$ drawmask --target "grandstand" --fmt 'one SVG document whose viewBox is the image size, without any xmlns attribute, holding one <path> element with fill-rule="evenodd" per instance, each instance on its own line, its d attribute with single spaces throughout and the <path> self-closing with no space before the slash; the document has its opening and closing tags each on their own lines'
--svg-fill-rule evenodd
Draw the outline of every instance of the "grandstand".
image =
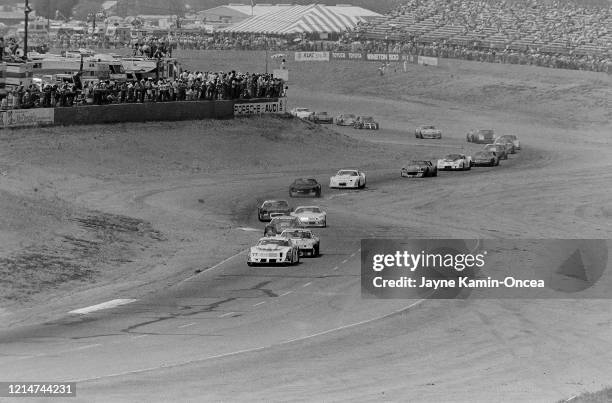
<svg viewBox="0 0 612 403">
<path fill-rule="evenodd" d="M 607 6 L 581 6 L 571 3 L 546 3 L 526 0 L 514 2 L 466 0 L 460 3 L 449 2 L 445 0 L 434 0 L 425 2 L 421 0 L 411 0 L 389 14 L 374 18 L 358 26 L 356 32 L 364 39 L 401 41 L 427 44 L 438 43 L 479 48 L 519 50 L 537 50 L 541 52 L 566 54 L 571 53 L 609 55 L 612 49 L 612 9 L 608 2 Z"/>
</svg>

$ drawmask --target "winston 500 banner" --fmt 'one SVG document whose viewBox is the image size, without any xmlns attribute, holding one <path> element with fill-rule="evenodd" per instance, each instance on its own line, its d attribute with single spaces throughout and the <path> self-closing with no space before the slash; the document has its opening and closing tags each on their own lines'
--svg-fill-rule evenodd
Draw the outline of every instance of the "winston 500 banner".
<svg viewBox="0 0 612 403">
<path fill-rule="evenodd" d="M 371 298 L 476 298 L 612 298 L 612 277 L 609 270 L 608 251 L 612 241 L 599 239 L 558 239 L 554 240 L 530 239 L 364 239 L 361 243 L 361 269 L 362 297 Z"/>
</svg>

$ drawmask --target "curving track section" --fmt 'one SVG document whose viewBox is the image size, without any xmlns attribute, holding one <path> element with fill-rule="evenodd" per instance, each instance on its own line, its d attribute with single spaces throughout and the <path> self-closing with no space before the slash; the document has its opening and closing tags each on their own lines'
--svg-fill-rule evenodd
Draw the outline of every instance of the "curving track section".
<svg viewBox="0 0 612 403">
<path fill-rule="evenodd" d="M 506 116 L 497 126 L 519 130 L 525 149 L 498 168 L 474 169 L 470 172 L 442 173 L 437 179 L 401 180 L 396 161 L 390 161 L 389 168 L 368 173 L 368 188 L 363 191 L 327 191 L 319 202 L 329 212 L 329 227 L 317 231 L 322 237 L 321 258 L 304 258 L 298 267 L 246 267 L 244 251 L 123 307 L 82 315 L 71 315 L 40 325 L 13 329 L 0 335 L 0 379 L 79 380 L 77 401 L 228 401 L 313 400 L 546 401 L 573 394 L 579 388 L 597 389 L 609 376 L 612 357 L 607 344 L 611 336 L 608 301 L 573 301 L 421 300 L 361 300 L 359 270 L 359 239 L 374 236 L 511 237 L 610 237 L 612 207 L 607 186 L 611 181 L 612 153 L 603 132 L 593 137 L 593 144 L 575 145 L 569 132 L 541 127 Z M 177 219 L 177 225 L 196 218 L 197 198 L 202 195 L 221 204 L 225 203 L 239 231 L 264 228 L 254 217 L 257 199 L 284 197 L 292 172 L 231 179 L 222 178 L 143 186 L 131 194 L 103 192 L 81 195 L 83 199 L 96 199 L 100 206 L 133 204 L 155 209 Z M 417 107 L 413 104 L 330 96 L 320 107 L 342 104 L 388 111 L 383 130 L 375 134 L 348 130 L 347 134 L 383 143 L 424 144 L 403 133 L 406 123 L 388 108 Z M 465 146 L 460 135 L 451 133 L 436 145 L 443 150 Z M 442 124 L 468 126 L 470 117 L 450 114 Z M 605 153 L 607 158 L 591 159 L 594 150 Z M 305 90 L 299 102 L 315 101 Z M 327 172 L 315 175 L 326 184 Z M 261 233 L 252 231 L 253 241 Z M 500 118 L 497 114 L 483 123 Z"/>
</svg>

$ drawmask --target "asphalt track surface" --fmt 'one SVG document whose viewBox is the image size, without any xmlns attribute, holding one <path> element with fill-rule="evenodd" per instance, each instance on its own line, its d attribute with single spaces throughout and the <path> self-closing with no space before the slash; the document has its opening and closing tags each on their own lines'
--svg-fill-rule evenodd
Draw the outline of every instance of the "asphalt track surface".
<svg viewBox="0 0 612 403">
<path fill-rule="evenodd" d="M 369 237 L 401 236 L 484 237 L 609 237 L 611 208 L 608 198 L 612 158 L 592 159 L 597 152 L 610 156 L 609 144 L 602 133 L 577 146 L 570 131 L 539 127 L 534 122 L 516 122 L 510 117 L 500 118 L 491 112 L 482 124 L 497 121 L 497 127 L 518 127 L 524 149 L 497 168 L 476 168 L 469 172 L 441 173 L 438 178 L 415 180 L 400 179 L 399 168 L 368 172 L 368 187 L 363 191 L 325 190 L 322 200 L 303 200 L 304 204 L 316 203 L 328 210 L 329 228 L 315 230 L 321 237 L 321 258 L 304 258 L 294 267 L 247 267 L 245 250 L 158 292 L 120 307 L 86 314 L 73 314 L 39 325 L 15 328 L 0 334 L 0 380 L 77 381 L 77 398 L 68 401 L 353 401 L 551 401 L 583 389 L 594 390 L 608 383 L 611 371 L 609 300 L 432 300 L 416 293 L 413 299 L 375 300 L 360 298 L 359 240 Z M 195 181 L 138 189 L 135 197 L 139 202 L 188 216 L 194 194 L 217 193 L 235 202 L 234 215 L 246 232 L 264 229 L 256 218 L 256 202 L 270 197 L 285 197 L 289 178 L 281 173 L 213 181 Z M 335 112 L 334 105 L 378 108 L 384 129 L 376 133 L 340 129 L 353 136 L 385 143 L 400 142 L 419 146 L 422 142 L 404 134 L 405 126 L 396 111 L 407 104 L 329 96 L 319 107 Z M 461 135 L 451 133 L 438 143 L 441 150 L 455 150 L 464 143 Z M 299 101 L 306 104 L 322 97 L 304 91 Z M 315 174 L 325 185 L 329 173 Z M 125 195 L 107 197 L 121 204 Z M 444 122 L 451 127 L 454 116 L 444 116 Z"/>
</svg>

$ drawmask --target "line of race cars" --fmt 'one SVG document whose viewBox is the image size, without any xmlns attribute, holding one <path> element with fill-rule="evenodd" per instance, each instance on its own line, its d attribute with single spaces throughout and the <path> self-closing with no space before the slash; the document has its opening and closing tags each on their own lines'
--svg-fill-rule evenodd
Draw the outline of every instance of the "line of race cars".
<svg viewBox="0 0 612 403">
<path fill-rule="evenodd" d="M 304 205 L 292 208 L 287 200 L 265 200 L 258 208 L 258 220 L 267 223 L 263 232 L 263 236 L 249 251 L 246 263 L 250 266 L 261 264 L 282 264 L 287 265 L 298 264 L 301 256 L 316 257 L 320 255 L 320 239 L 309 227 L 327 228 L 327 213 L 318 205 Z M 466 141 L 484 145 L 473 157 L 462 153 L 452 153 L 434 162 L 430 160 L 412 160 L 400 169 L 400 177 L 437 177 L 440 170 L 468 170 L 476 166 L 498 166 L 502 159 L 507 160 L 509 154 L 514 154 L 521 149 L 520 141 L 516 135 L 504 135 L 496 137 L 493 129 L 476 129 L 466 133 Z M 329 179 L 329 189 L 362 189 L 366 187 L 366 174 L 358 169 L 341 169 Z M 322 194 L 322 185 L 314 178 L 298 178 L 289 185 L 289 197 L 311 197 L 320 198 Z M 433 126 L 421 126 L 415 132 L 416 138 L 441 138 L 441 132 Z"/>
<path fill-rule="evenodd" d="M 380 124 L 372 116 L 364 115 L 359 116 L 352 114 L 343 114 L 333 117 L 324 111 L 311 111 L 310 109 L 302 107 L 298 107 L 291 109 L 290 114 L 298 118 L 320 124 L 335 124 L 339 126 L 351 126 L 356 129 L 380 130 Z"/>
</svg>

